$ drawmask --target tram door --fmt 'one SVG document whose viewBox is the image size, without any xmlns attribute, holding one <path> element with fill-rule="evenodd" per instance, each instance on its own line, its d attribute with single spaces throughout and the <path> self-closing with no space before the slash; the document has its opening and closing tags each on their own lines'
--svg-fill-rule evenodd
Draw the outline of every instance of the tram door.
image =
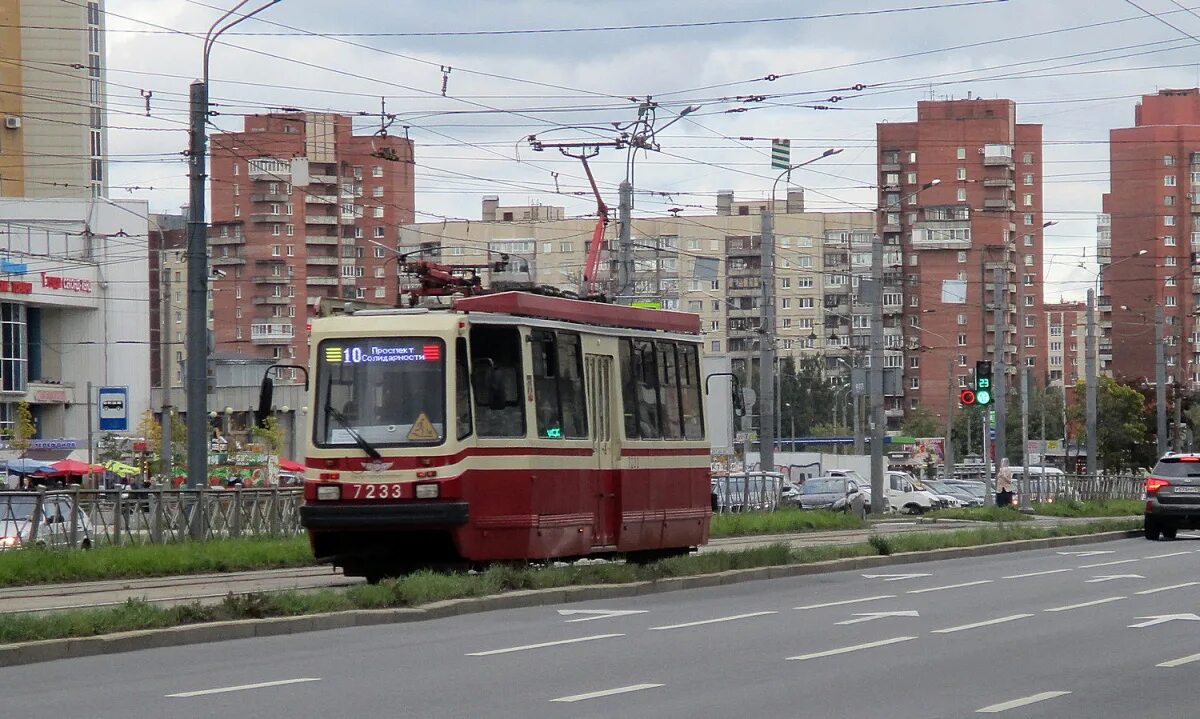
<svg viewBox="0 0 1200 719">
<path fill-rule="evenodd" d="M 589 416 L 593 445 L 594 490 L 595 502 L 593 532 L 593 545 L 599 547 L 615 545 L 617 524 L 619 520 L 619 504 L 617 498 L 619 449 L 616 442 L 613 424 L 615 399 L 612 382 L 613 358 L 606 356 L 588 354 L 585 359 L 585 376 Z"/>
</svg>

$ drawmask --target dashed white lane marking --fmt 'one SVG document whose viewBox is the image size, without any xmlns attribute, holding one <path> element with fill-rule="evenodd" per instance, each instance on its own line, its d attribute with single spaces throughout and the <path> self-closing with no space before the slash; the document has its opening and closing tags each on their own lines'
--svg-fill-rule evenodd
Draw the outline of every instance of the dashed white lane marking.
<svg viewBox="0 0 1200 719">
<path fill-rule="evenodd" d="M 1081 603 L 1046 609 L 1045 612 L 1060 612 L 1089 607 L 1126 599 L 1128 597 L 1120 596 L 1115 596 Z"/>
<path fill-rule="evenodd" d="M 1151 555 L 1143 558 L 1148 560 L 1166 558 L 1185 555 L 1191 553 L 1191 549 L 1186 551 L 1174 552 L 1170 553 L 1155 555 Z"/>
<path fill-rule="evenodd" d="M 168 698 L 188 698 L 200 696 L 220 694 L 240 691 L 320 681 L 320 678 L 297 678 L 293 679 L 282 680 L 202 690 L 164 695 Z"/>
<path fill-rule="evenodd" d="M 644 683 L 604 690 L 550 699 L 551 702 L 557 702 L 570 703 L 592 699 L 629 693 L 654 688 L 662 687 L 665 684 L 657 683 Z"/>
<path fill-rule="evenodd" d="M 994 580 L 979 580 L 975 581 L 935 587 L 907 591 L 908 594 L 919 594 L 937 591 L 975 586 L 985 584 L 992 583 Z"/>
<path fill-rule="evenodd" d="M 604 634 L 594 635 L 570 639 L 547 642 L 471 653 L 466 654 L 466 656 L 489 656 L 522 651 L 569 644 L 611 638 L 626 636 L 620 633 L 613 634 Z"/>
<path fill-rule="evenodd" d="M 998 713 L 1070 694 L 1072 692 L 1066 691 L 1048 691 L 1037 694 L 1005 702 L 992 705 L 976 710 L 976 713 Z"/>
<path fill-rule="evenodd" d="M 838 601 L 816 604 L 795 607 L 796 610 L 807 610 L 847 605 L 851 604 L 862 603 L 884 599 L 894 598 L 897 596 L 888 594 L 856 599 Z"/>
<path fill-rule="evenodd" d="M 931 633 L 946 634 L 999 624 L 1031 617 L 1036 615 L 1028 613 L 1024 613 L 963 625 L 935 630 Z"/>
<path fill-rule="evenodd" d="M 1149 589 L 1136 592 L 1137 595 L 1146 595 L 1166 591 L 1200 585 L 1200 582 L 1195 581 Z"/>
<path fill-rule="evenodd" d="M 1200 661 L 1200 654 L 1194 654 L 1180 658 L 1163 662 L 1156 665 L 1157 667 L 1172 668 L 1193 662 Z"/>
<path fill-rule="evenodd" d="M 1082 565 L 1080 565 L 1080 569 L 1092 568 L 1116 565 L 1141 561 L 1140 559 L 1123 559 L 1125 560 L 1120 560 Z"/>
<path fill-rule="evenodd" d="M 651 627 L 649 631 L 668 630 L 698 626 L 732 621 L 775 614 L 779 613 L 776 611 L 763 611 L 722 617 L 664 626 Z"/>
<path fill-rule="evenodd" d="M 839 648 L 810 654 L 788 657 L 787 661 L 800 661 L 833 656 L 900 643 L 916 639 L 918 637 L 910 636 L 903 636 L 884 640 L 846 647 Z"/>
<path fill-rule="evenodd" d="M 1015 579 L 1047 575 L 1066 572 L 1075 571 L 1071 568 L 1065 568 L 1061 569 L 1057 569 L 1026 573 L 1022 574 L 1010 575 L 1002 577 L 1002 579 Z"/>
</svg>

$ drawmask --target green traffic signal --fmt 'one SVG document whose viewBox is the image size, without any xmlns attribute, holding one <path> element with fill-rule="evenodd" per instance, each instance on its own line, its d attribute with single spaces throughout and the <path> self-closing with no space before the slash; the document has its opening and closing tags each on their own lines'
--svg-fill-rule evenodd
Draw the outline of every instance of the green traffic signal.
<svg viewBox="0 0 1200 719">
<path fill-rule="evenodd" d="M 992 399 L 990 391 L 986 389 L 981 389 L 976 392 L 976 405 L 986 405 L 990 404 Z"/>
</svg>

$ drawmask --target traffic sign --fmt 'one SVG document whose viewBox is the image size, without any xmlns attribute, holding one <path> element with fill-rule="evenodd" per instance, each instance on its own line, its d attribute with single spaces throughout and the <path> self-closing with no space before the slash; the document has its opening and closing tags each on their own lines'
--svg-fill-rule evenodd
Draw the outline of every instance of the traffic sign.
<svg viewBox="0 0 1200 719">
<path fill-rule="evenodd" d="M 128 387 L 99 387 L 98 392 L 97 405 L 99 431 L 128 431 L 128 407 L 127 403 Z"/>
</svg>

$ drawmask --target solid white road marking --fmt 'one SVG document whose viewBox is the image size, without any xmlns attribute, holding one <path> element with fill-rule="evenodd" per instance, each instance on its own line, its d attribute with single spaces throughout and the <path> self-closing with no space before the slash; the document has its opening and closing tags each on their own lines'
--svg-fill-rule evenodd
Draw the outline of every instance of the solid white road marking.
<svg viewBox="0 0 1200 719">
<path fill-rule="evenodd" d="M 988 706 L 977 710 L 976 713 L 998 713 L 1070 694 L 1072 692 L 1066 691 L 1049 691 L 1026 697 Z"/>
<path fill-rule="evenodd" d="M 1188 551 L 1184 551 L 1155 555 L 1146 556 L 1145 559 L 1157 559 L 1166 558 L 1185 555 L 1192 552 L 1189 549 Z"/>
<path fill-rule="evenodd" d="M 785 660 L 792 661 L 799 661 L 827 657 L 904 642 L 916 639 L 918 637 L 908 636 L 902 636 L 889 639 L 814 653 L 810 654 L 789 657 Z"/>
<path fill-rule="evenodd" d="M 838 625 L 848 625 L 866 622 L 888 617 L 918 617 L 919 613 L 915 610 L 904 610 L 902 611 L 881 612 L 873 613 L 863 613 L 853 614 L 856 618 L 835 623 Z"/>
<path fill-rule="evenodd" d="M 1149 620 L 1140 623 L 1128 625 L 1129 628 L 1144 628 L 1177 620 L 1188 621 L 1200 621 L 1200 616 L 1192 613 L 1185 613 L 1181 614 L 1155 615 L 1141 617 L 1137 617 L 1137 619 Z"/>
<path fill-rule="evenodd" d="M 992 583 L 994 580 L 979 580 L 975 581 L 941 586 L 908 591 L 909 594 L 920 594 L 930 592 L 953 589 Z"/>
<path fill-rule="evenodd" d="M 1156 665 L 1157 667 L 1172 668 L 1193 662 L 1200 661 L 1200 654 L 1196 654 L 1160 663 Z"/>
<path fill-rule="evenodd" d="M 582 622 L 628 615 L 647 613 L 648 610 L 601 610 L 571 609 L 565 610 L 561 609 L 557 612 L 562 616 L 581 615 L 590 615 L 581 618 L 566 620 L 566 623 Z"/>
<path fill-rule="evenodd" d="M 1142 560 L 1136 559 L 1125 559 L 1123 560 L 1119 560 L 1107 562 L 1089 564 L 1085 565 L 1080 565 L 1079 569 L 1094 568 L 1136 562 Z"/>
<path fill-rule="evenodd" d="M 810 605 L 795 607 L 796 610 L 807 610 L 823 608 L 875 601 L 883 599 L 895 598 L 896 595 L 879 595 L 865 598 L 837 601 Z"/>
<path fill-rule="evenodd" d="M 760 612 L 755 612 L 684 623 L 679 624 L 651 627 L 650 631 L 677 629 L 731 621 L 762 616 L 777 614 L 777 611 L 762 611 Z"/>
<path fill-rule="evenodd" d="M 202 690 L 164 695 L 168 698 L 187 698 L 248 690 L 254 689 L 320 681 L 320 678 L 297 678 L 293 679 L 282 680 Z"/>
<path fill-rule="evenodd" d="M 616 633 L 614 634 L 606 634 L 594 635 L 570 639 L 547 642 L 471 653 L 466 654 L 466 656 L 489 656 L 515 652 L 575 643 L 626 636 L 624 634 Z"/>
<path fill-rule="evenodd" d="M 1066 572 L 1075 571 L 1071 568 L 1065 568 L 1061 569 L 1057 569 L 1013 575 L 1004 576 L 1003 579 L 1015 579 L 1047 575 Z"/>
<path fill-rule="evenodd" d="M 1155 588 L 1136 592 L 1139 595 L 1145 595 L 1182 588 L 1193 586 L 1200 585 L 1200 582 L 1193 581 L 1178 584 Z"/>
<path fill-rule="evenodd" d="M 1115 550 L 1094 550 L 1092 551 L 1062 551 L 1056 552 L 1056 554 L 1066 556 L 1072 556 L 1085 557 L 1098 555 L 1111 554 L 1115 553 Z"/>
<path fill-rule="evenodd" d="M 645 684 L 638 684 L 606 690 L 562 697 L 549 700 L 552 702 L 560 702 L 569 703 L 598 698 L 634 692 L 652 688 L 656 688 L 664 686 L 664 684 L 654 683 L 647 683 Z"/>
<path fill-rule="evenodd" d="M 1091 579 L 1085 581 L 1085 583 L 1101 583 L 1121 579 L 1144 579 L 1144 576 L 1135 574 L 1120 574 L 1118 575 L 1101 575 L 1095 576 Z"/>
<path fill-rule="evenodd" d="M 980 622 L 941 629 L 935 630 L 931 633 L 947 634 L 987 626 L 1004 623 L 1031 617 L 1036 615 L 1027 613 L 1023 613 Z"/>
<path fill-rule="evenodd" d="M 1115 596 L 1082 603 L 1046 609 L 1045 612 L 1057 612 L 1066 611 L 1094 606 L 1121 600 L 1128 598 L 1121 596 Z"/>
<path fill-rule="evenodd" d="M 907 574 L 866 574 L 860 575 L 865 578 L 874 579 L 878 578 L 890 582 L 932 576 L 930 573 L 909 573 Z"/>
</svg>

